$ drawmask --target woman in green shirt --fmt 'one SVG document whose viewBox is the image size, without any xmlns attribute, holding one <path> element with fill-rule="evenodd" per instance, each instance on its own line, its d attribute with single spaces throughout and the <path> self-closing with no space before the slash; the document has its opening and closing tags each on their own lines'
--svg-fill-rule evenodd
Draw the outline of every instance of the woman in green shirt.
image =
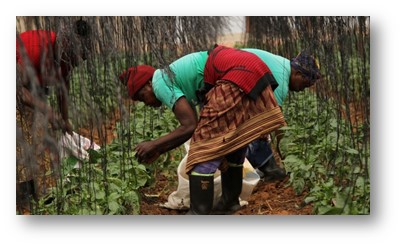
<svg viewBox="0 0 401 246">
<path fill-rule="evenodd" d="M 172 110 L 180 123 L 179 127 L 172 132 L 158 139 L 140 143 L 135 148 L 139 161 L 149 163 L 155 160 L 159 155 L 180 145 L 191 137 L 191 142 L 186 170 L 190 178 L 190 196 L 191 204 L 189 214 L 208 214 L 212 212 L 213 194 L 213 175 L 218 168 L 222 171 L 222 197 L 215 208 L 215 213 L 232 213 L 240 208 L 238 198 L 241 192 L 242 184 L 242 166 L 244 159 L 247 145 L 254 140 L 285 125 L 284 119 L 279 106 L 274 97 L 273 90 L 277 83 L 267 65 L 253 53 L 220 46 L 209 52 L 199 52 L 187 55 L 171 64 L 170 68 L 173 73 L 170 77 L 165 70 L 157 70 L 148 66 L 137 66 L 119 76 L 122 81 L 127 81 L 130 97 L 134 100 L 141 101 L 150 106 L 158 107 L 164 104 Z M 295 71 L 291 76 L 293 85 L 300 88 L 310 80 Z M 196 95 L 205 85 L 209 86 L 204 101 Z M 204 104 L 197 118 L 195 107 L 200 103 Z"/>
</svg>

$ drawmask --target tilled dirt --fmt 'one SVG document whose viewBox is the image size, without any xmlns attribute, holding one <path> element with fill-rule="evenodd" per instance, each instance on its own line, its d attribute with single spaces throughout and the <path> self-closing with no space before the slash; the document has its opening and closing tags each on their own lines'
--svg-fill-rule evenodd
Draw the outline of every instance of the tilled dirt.
<svg viewBox="0 0 401 246">
<path fill-rule="evenodd" d="M 287 180 L 272 182 L 267 182 L 259 181 L 248 201 L 248 205 L 244 206 L 241 210 L 237 211 L 234 215 L 311 215 L 313 208 L 311 204 L 305 205 L 303 201 L 306 193 L 297 196 L 291 187 L 286 185 L 288 178 Z M 141 189 L 141 214 L 146 215 L 184 215 L 188 211 L 182 210 L 174 210 L 161 207 L 158 205 L 166 202 L 169 194 L 177 188 L 170 184 L 166 177 L 161 174 L 157 178 L 157 180 L 153 186 L 144 188 Z"/>
</svg>

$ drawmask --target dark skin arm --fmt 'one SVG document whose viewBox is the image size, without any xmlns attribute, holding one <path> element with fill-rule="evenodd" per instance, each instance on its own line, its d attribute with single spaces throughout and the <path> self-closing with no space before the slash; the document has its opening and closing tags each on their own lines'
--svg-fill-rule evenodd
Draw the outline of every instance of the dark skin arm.
<svg viewBox="0 0 401 246">
<path fill-rule="evenodd" d="M 283 159 L 282 153 L 281 153 L 279 145 L 282 138 L 283 138 L 284 134 L 283 130 L 279 129 L 275 130 L 276 145 L 276 149 L 281 159 Z M 281 111 L 282 111 L 282 107 L 280 106 Z"/>
<path fill-rule="evenodd" d="M 24 105 L 32 109 L 40 112 L 46 116 L 49 122 L 54 130 L 62 129 L 63 125 L 61 120 L 57 114 L 55 114 L 51 106 L 49 105 L 39 97 L 33 96 L 31 92 L 28 88 L 29 84 L 28 80 L 25 75 L 23 70 L 18 64 L 16 68 L 17 70 L 17 99 Z"/>
<path fill-rule="evenodd" d="M 276 149 L 281 159 L 283 159 L 283 157 L 279 147 L 280 142 L 284 135 L 284 132 L 280 129 L 279 129 L 275 131 L 276 145 Z"/>
<path fill-rule="evenodd" d="M 151 141 L 146 141 L 139 144 L 135 147 L 136 156 L 140 162 L 150 163 L 157 159 L 160 155 L 181 145 L 191 137 L 196 128 L 197 124 L 197 118 L 196 111 L 192 108 L 188 102 L 185 97 L 181 97 L 181 98 L 177 100 L 173 109 L 175 116 L 180 123 L 179 127 L 170 133 L 155 140 Z"/>
<path fill-rule="evenodd" d="M 45 114 L 49 121 L 49 122 L 54 130 L 58 129 L 63 127 L 64 126 L 60 126 L 60 120 L 49 105 L 43 101 L 33 96 L 32 95 L 30 91 L 24 87 L 20 87 L 20 94 L 23 104 L 44 114 Z"/>
<path fill-rule="evenodd" d="M 272 134 L 270 133 L 271 138 L 272 136 L 272 145 L 274 141 L 273 140 L 276 140 L 276 150 L 278 153 L 281 159 L 283 159 L 282 153 L 281 153 L 279 145 L 281 140 L 282 139 L 284 135 L 284 131 L 280 129 L 278 129 L 274 131 L 274 134 Z M 262 139 L 268 139 L 269 132 L 268 134 L 261 136 Z M 281 107 L 280 108 L 281 110 Z"/>
<path fill-rule="evenodd" d="M 72 136 L 72 127 L 69 121 L 68 106 L 68 97 L 70 85 L 69 84 L 69 68 L 68 70 L 69 64 L 65 61 L 69 61 L 64 51 L 70 47 L 64 47 L 63 42 L 64 44 L 63 36 L 60 32 L 56 39 L 55 50 L 55 62 L 54 62 L 57 73 L 58 79 L 62 83 L 57 84 L 57 98 L 59 107 L 59 111 L 64 122 L 62 130 L 63 130 L 63 133 L 68 133 Z"/>
<path fill-rule="evenodd" d="M 68 113 L 68 83 L 66 83 L 67 85 L 64 85 L 64 82 L 57 91 L 57 96 L 59 108 L 64 124 L 63 129 L 63 133 L 69 133 L 71 136 L 72 134 L 72 127 L 69 121 Z"/>
</svg>

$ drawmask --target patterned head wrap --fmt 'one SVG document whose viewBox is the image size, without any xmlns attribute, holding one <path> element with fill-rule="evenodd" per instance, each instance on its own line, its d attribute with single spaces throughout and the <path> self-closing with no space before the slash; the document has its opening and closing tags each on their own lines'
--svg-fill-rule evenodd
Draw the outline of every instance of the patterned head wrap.
<svg viewBox="0 0 401 246">
<path fill-rule="evenodd" d="M 296 57 L 291 59 L 291 66 L 295 69 L 299 71 L 304 75 L 308 77 L 309 79 L 313 81 L 318 79 L 321 77 L 320 70 L 319 72 L 320 67 L 318 62 L 316 58 L 304 52 L 300 52 Z"/>
</svg>

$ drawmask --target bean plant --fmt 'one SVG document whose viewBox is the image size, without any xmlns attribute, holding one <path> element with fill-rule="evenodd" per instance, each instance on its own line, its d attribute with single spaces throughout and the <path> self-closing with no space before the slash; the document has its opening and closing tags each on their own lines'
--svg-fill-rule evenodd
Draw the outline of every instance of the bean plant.
<svg viewBox="0 0 401 246">
<path fill-rule="evenodd" d="M 315 214 L 370 214 L 370 183 L 369 174 L 370 164 L 369 160 L 370 152 L 363 133 L 363 124 L 356 129 L 348 128 L 345 119 L 338 118 L 336 104 L 331 100 L 325 101 L 317 100 L 316 95 L 311 93 L 298 93 L 298 95 L 291 95 L 291 100 L 283 106 L 288 126 L 283 128 L 286 137 L 280 142 L 281 149 L 285 156 L 284 163 L 285 168 L 290 174 L 290 183 L 298 194 L 307 190 L 308 194 L 304 204 L 313 203 Z M 355 145 L 350 137 L 350 130 L 358 137 Z"/>
</svg>

